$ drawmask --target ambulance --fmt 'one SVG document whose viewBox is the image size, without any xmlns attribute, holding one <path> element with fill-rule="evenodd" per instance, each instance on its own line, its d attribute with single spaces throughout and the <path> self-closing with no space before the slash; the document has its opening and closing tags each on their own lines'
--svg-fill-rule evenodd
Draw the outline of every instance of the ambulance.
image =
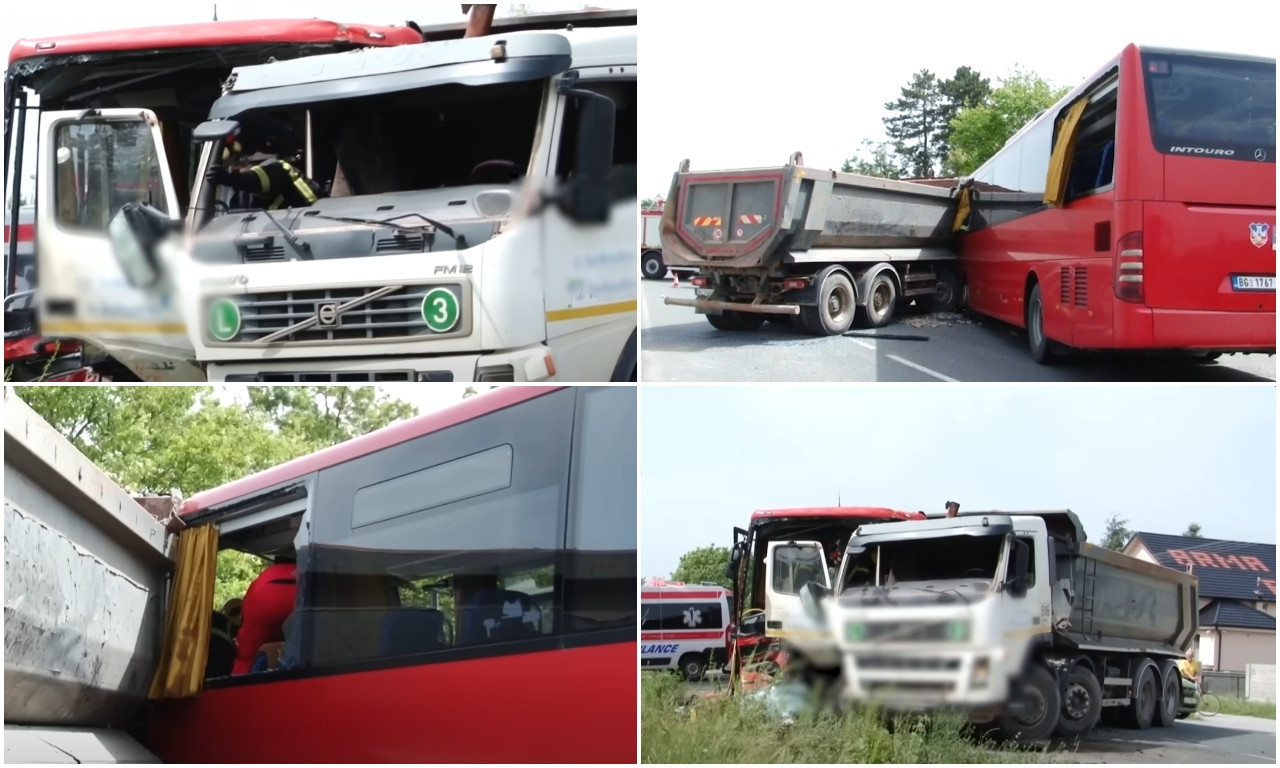
<svg viewBox="0 0 1280 768">
<path fill-rule="evenodd" d="M 731 591 L 714 584 L 691 584 L 652 579 L 642 587 L 640 664 L 643 670 L 678 670 L 687 681 L 702 680 L 708 669 L 722 669 L 727 662 Z"/>
</svg>

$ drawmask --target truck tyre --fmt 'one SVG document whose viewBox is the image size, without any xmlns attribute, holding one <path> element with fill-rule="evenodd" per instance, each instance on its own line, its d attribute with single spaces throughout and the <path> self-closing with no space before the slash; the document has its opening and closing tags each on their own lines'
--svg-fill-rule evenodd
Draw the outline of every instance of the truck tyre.
<svg viewBox="0 0 1280 768">
<path fill-rule="evenodd" d="M 660 252 L 651 250 L 641 253 L 641 263 L 642 273 L 645 278 L 651 280 L 661 280 L 666 274 L 666 266 L 663 260 Z"/>
<path fill-rule="evenodd" d="M 1159 665 L 1159 678 L 1162 683 L 1160 699 L 1156 714 L 1155 724 L 1159 727 L 1170 727 L 1177 721 L 1182 693 L 1182 681 L 1181 676 L 1175 663 L 1169 660 L 1162 660 Z"/>
<path fill-rule="evenodd" d="M 823 336 L 833 336 L 843 334 L 852 326 L 856 311 L 856 296 L 852 281 L 845 272 L 829 266 L 817 275 L 817 302 L 815 306 L 802 306 L 801 311 L 805 325 L 812 334 Z"/>
<path fill-rule="evenodd" d="M 886 271 L 882 271 L 873 278 L 868 285 L 867 299 L 864 311 L 868 326 L 872 328 L 879 328 L 888 325 L 894 317 L 897 298 L 896 287 L 892 278 Z"/>
<path fill-rule="evenodd" d="M 1057 735 L 1070 739 L 1092 730 L 1099 721 L 1102 710 L 1102 689 L 1093 672 L 1087 667 L 1077 666 L 1068 674 L 1062 697 L 1062 714 L 1056 730 Z"/>
<path fill-rule="evenodd" d="M 1133 682 L 1131 703 L 1125 710 L 1127 723 L 1132 729 L 1143 730 L 1150 728 L 1154 720 L 1159 707 L 1161 686 L 1157 676 L 1158 670 L 1151 661 L 1145 658 L 1138 663 L 1139 672 Z"/>
<path fill-rule="evenodd" d="M 708 322 L 717 329 L 723 331 L 750 331 L 759 329 L 764 324 L 764 315 L 757 313 L 752 313 L 730 310 L 725 310 L 720 314 L 706 314 Z"/>
<path fill-rule="evenodd" d="M 1015 695 L 998 720 L 999 729 L 1006 738 L 1023 743 L 1045 740 L 1053 734 L 1060 718 L 1062 703 L 1058 687 L 1053 675 L 1041 665 L 1034 664 L 1029 669 L 1025 679 L 1015 686 Z"/>
<path fill-rule="evenodd" d="M 705 655 L 696 653 L 687 653 L 679 659 L 679 667 L 682 674 L 689 682 L 697 682 L 702 680 L 705 674 L 707 663 Z"/>
<path fill-rule="evenodd" d="M 1037 283 L 1032 286 L 1027 299 L 1025 322 L 1031 356 L 1034 361 L 1043 365 L 1051 365 L 1054 361 L 1054 350 L 1052 344 L 1045 335 L 1043 319 L 1043 304 L 1039 285 Z"/>
<path fill-rule="evenodd" d="M 935 294 L 927 301 L 930 311 L 937 312 L 955 312 L 961 306 L 963 294 L 963 287 L 959 276 L 955 271 L 945 268 L 938 268 L 936 272 Z"/>
</svg>

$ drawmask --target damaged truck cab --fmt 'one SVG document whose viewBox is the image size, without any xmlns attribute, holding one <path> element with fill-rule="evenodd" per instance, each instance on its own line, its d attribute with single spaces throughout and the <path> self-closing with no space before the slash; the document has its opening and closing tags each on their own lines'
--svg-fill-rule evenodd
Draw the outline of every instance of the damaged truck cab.
<svg viewBox="0 0 1280 768">
<path fill-rule="evenodd" d="M 123 207 L 112 222 L 113 290 L 175 308 L 168 323 L 99 340 L 112 351 L 145 344 L 202 371 L 210 381 L 627 381 L 635 378 L 635 156 L 636 42 L 633 12 L 604 26 L 551 31 L 526 30 L 240 67 L 233 72 L 205 121 L 191 133 L 196 150 L 189 207 L 180 214 L 163 144 L 151 129 L 151 112 L 125 109 L 49 116 L 46 152 L 60 153 L 59 129 L 92 130 L 155 160 L 165 194 Z M 280 125 L 298 152 L 285 158 L 326 190 L 317 201 L 303 208 L 264 209 L 259 201 L 238 201 L 206 177 L 235 132 L 265 124 Z M 79 289 L 70 279 L 44 285 L 47 303 Z M 71 250 L 60 271 L 70 277 L 92 270 Z M 106 310 L 81 323 L 101 330 L 119 325 Z"/>
<path fill-rule="evenodd" d="M 1008 738 L 1035 742 L 1055 734 L 1069 738 L 1093 729 L 1107 708 L 1138 729 L 1173 725 L 1182 689 L 1176 665 L 1197 632 L 1197 579 L 1191 576 L 1086 543 L 1084 531 L 1075 513 L 1063 512 L 979 512 L 938 519 L 861 526 L 849 543 L 833 590 L 816 581 L 803 586 L 801 598 L 815 631 L 797 646 L 807 662 L 837 681 L 839 700 L 912 710 L 959 708 L 977 723 L 992 723 Z"/>
</svg>

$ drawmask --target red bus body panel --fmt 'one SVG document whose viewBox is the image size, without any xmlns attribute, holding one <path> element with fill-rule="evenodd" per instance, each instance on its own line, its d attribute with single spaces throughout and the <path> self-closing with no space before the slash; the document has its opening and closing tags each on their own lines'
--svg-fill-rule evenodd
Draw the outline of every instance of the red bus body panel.
<svg viewBox="0 0 1280 768">
<path fill-rule="evenodd" d="M 1116 65 L 1120 74 L 1113 186 L 1067 202 L 1062 208 L 1048 207 L 962 236 L 959 255 L 969 284 L 969 304 L 976 312 L 1025 328 L 1025 301 L 1033 282 L 1041 287 L 1045 336 L 1077 348 L 1136 350 L 1175 349 L 1230 351 L 1271 351 L 1276 346 L 1275 292 L 1232 290 L 1232 275 L 1276 275 L 1276 254 L 1271 238 L 1262 246 L 1250 242 L 1250 224 L 1265 224 L 1275 230 L 1275 163 L 1170 155 L 1157 151 L 1152 138 L 1139 46 L 1131 45 L 1058 105 L 1070 103 Z M 1121 301 L 1115 297 L 1115 251 L 1120 238 L 1129 233 L 1142 233 L 1144 302 Z"/>
<path fill-rule="evenodd" d="M 561 763 L 570 738 L 575 760 L 584 763 L 635 764 L 637 752 L 637 707 L 636 644 L 626 643 L 422 665 L 211 689 L 194 699 L 167 701 L 158 706 L 148 725 L 147 746 L 166 763 L 283 763 L 287 764 L 382 763 Z"/>
<path fill-rule="evenodd" d="M 315 19 L 254 19 L 159 26 L 86 33 L 41 39 L 20 39 L 10 48 L 9 65 L 27 58 L 169 49 L 200 48 L 269 43 L 307 44 L 340 43 L 381 46 L 419 43 L 423 40 L 419 33 L 407 27 L 348 24 Z"/>
</svg>

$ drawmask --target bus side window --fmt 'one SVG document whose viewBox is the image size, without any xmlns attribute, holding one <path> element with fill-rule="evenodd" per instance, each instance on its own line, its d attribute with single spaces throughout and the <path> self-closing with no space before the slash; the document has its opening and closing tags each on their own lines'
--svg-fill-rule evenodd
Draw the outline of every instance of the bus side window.
<svg viewBox="0 0 1280 768">
<path fill-rule="evenodd" d="M 1096 90 L 1082 116 L 1072 160 L 1067 190 L 1067 200 L 1073 200 L 1094 193 L 1111 185 L 1114 179 L 1116 138 L 1117 96 L 1114 80 L 1109 80 Z"/>
</svg>

